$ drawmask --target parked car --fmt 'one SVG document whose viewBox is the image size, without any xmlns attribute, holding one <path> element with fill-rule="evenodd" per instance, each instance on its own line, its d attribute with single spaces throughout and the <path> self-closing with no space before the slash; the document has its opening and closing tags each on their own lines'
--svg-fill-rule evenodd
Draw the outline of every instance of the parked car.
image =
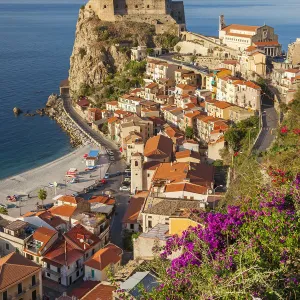
<svg viewBox="0 0 300 300">
<path fill-rule="evenodd" d="M 110 156 L 110 161 L 115 161 L 115 157 L 114 156 Z"/>
<path fill-rule="evenodd" d="M 108 182 L 107 180 L 103 179 L 102 180 L 101 178 L 100 183 L 105 184 L 109 183 Z"/>
<path fill-rule="evenodd" d="M 124 185 L 120 187 L 120 191 L 130 191 L 130 187 L 128 186 Z"/>
<path fill-rule="evenodd" d="M 86 154 L 84 154 L 83 158 L 87 158 L 88 156 L 87 152 Z"/>
<path fill-rule="evenodd" d="M 117 171 L 116 174 L 116 176 L 120 176 L 122 173 L 123 172 Z"/>
<path fill-rule="evenodd" d="M 125 174 L 125 178 L 131 178 L 131 171 L 130 173 L 126 172 Z"/>
<path fill-rule="evenodd" d="M 131 169 L 130 168 L 126 168 L 128 169 L 125 169 L 125 173 L 131 173 Z"/>
<path fill-rule="evenodd" d="M 47 210 L 53 207 L 55 205 L 52 203 L 48 203 L 50 204 L 46 204 L 45 203 L 44 208 Z"/>
<path fill-rule="evenodd" d="M 109 179 L 110 178 L 110 174 L 109 173 L 105 173 L 104 179 Z"/>
<path fill-rule="evenodd" d="M 124 182 L 129 182 L 130 183 L 131 182 L 131 178 L 129 177 L 125 177 Z"/>
<path fill-rule="evenodd" d="M 72 178 L 70 182 L 71 184 L 76 183 L 80 182 L 78 181 L 80 180 L 76 177 L 75 177 L 73 178 Z"/>
<path fill-rule="evenodd" d="M 124 186 L 130 186 L 130 182 L 126 181 L 123 181 L 122 184 Z"/>
</svg>

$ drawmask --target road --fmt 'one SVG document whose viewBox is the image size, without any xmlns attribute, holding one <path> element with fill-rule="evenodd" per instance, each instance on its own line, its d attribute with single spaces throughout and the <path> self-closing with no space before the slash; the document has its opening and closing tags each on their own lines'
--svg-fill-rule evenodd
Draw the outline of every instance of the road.
<svg viewBox="0 0 300 300">
<path fill-rule="evenodd" d="M 262 131 L 259 137 L 254 146 L 253 150 L 257 151 L 258 152 L 264 152 L 270 147 L 274 140 L 276 136 L 276 131 L 278 124 L 278 115 L 274 107 L 274 101 L 270 98 L 268 96 L 264 96 L 262 100 Z"/>
<path fill-rule="evenodd" d="M 111 241 L 117 245 L 123 248 L 122 231 L 122 220 L 127 208 L 130 196 L 128 192 L 120 192 L 119 189 L 123 180 L 123 176 L 116 176 L 108 179 L 108 183 L 104 190 L 110 190 L 114 191 L 113 195 L 116 200 L 116 210 L 111 222 Z M 72 105 L 70 98 L 64 98 L 64 105 L 66 110 L 77 124 L 91 136 L 99 143 L 105 147 L 114 151 L 115 157 L 115 162 L 112 162 L 108 170 L 109 174 L 116 174 L 117 171 L 124 172 L 126 168 L 126 163 L 121 157 L 118 147 L 114 143 L 107 140 L 100 134 L 91 129 L 91 128 L 81 117 L 75 110 Z M 102 194 L 102 191 L 98 191 L 90 194 L 91 195 L 98 195 Z"/>
</svg>

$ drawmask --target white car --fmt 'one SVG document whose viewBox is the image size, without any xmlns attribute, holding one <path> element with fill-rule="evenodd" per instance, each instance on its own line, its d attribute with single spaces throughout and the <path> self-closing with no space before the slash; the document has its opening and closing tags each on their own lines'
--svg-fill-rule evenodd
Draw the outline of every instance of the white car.
<svg viewBox="0 0 300 300">
<path fill-rule="evenodd" d="M 123 185 L 123 186 L 120 187 L 120 191 L 130 191 L 130 187 L 128 186 Z"/>
<path fill-rule="evenodd" d="M 131 178 L 129 177 L 127 177 L 123 180 L 126 182 L 131 182 Z"/>
</svg>

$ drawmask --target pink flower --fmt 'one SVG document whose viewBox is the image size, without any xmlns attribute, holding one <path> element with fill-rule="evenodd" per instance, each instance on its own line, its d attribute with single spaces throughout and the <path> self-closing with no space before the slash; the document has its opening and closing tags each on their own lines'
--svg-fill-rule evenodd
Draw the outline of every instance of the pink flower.
<svg viewBox="0 0 300 300">
<path fill-rule="evenodd" d="M 300 129 L 297 128 L 293 130 L 293 133 L 297 135 L 300 135 Z"/>
</svg>

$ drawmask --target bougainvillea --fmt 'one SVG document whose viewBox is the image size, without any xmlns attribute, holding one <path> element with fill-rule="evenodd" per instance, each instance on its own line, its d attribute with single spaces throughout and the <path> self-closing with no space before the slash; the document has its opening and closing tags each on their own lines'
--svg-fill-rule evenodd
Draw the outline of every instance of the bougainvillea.
<svg viewBox="0 0 300 300">
<path fill-rule="evenodd" d="M 250 299 L 257 297 L 264 299 L 300 299 L 300 247 L 300 223 L 299 219 L 300 193 L 299 189 L 300 181 L 299 174 L 293 181 L 286 172 L 278 170 L 269 170 L 276 185 L 263 188 L 257 199 L 258 206 L 243 210 L 239 207 L 233 206 L 228 207 L 226 212 L 206 212 L 192 211 L 193 218 L 197 220 L 199 225 L 184 231 L 181 236 L 175 235 L 168 240 L 159 260 L 156 261 L 156 271 L 160 274 L 163 284 L 155 291 L 145 298 L 154 299 Z M 162 266 L 167 268 L 163 273 L 158 271 Z"/>
</svg>

